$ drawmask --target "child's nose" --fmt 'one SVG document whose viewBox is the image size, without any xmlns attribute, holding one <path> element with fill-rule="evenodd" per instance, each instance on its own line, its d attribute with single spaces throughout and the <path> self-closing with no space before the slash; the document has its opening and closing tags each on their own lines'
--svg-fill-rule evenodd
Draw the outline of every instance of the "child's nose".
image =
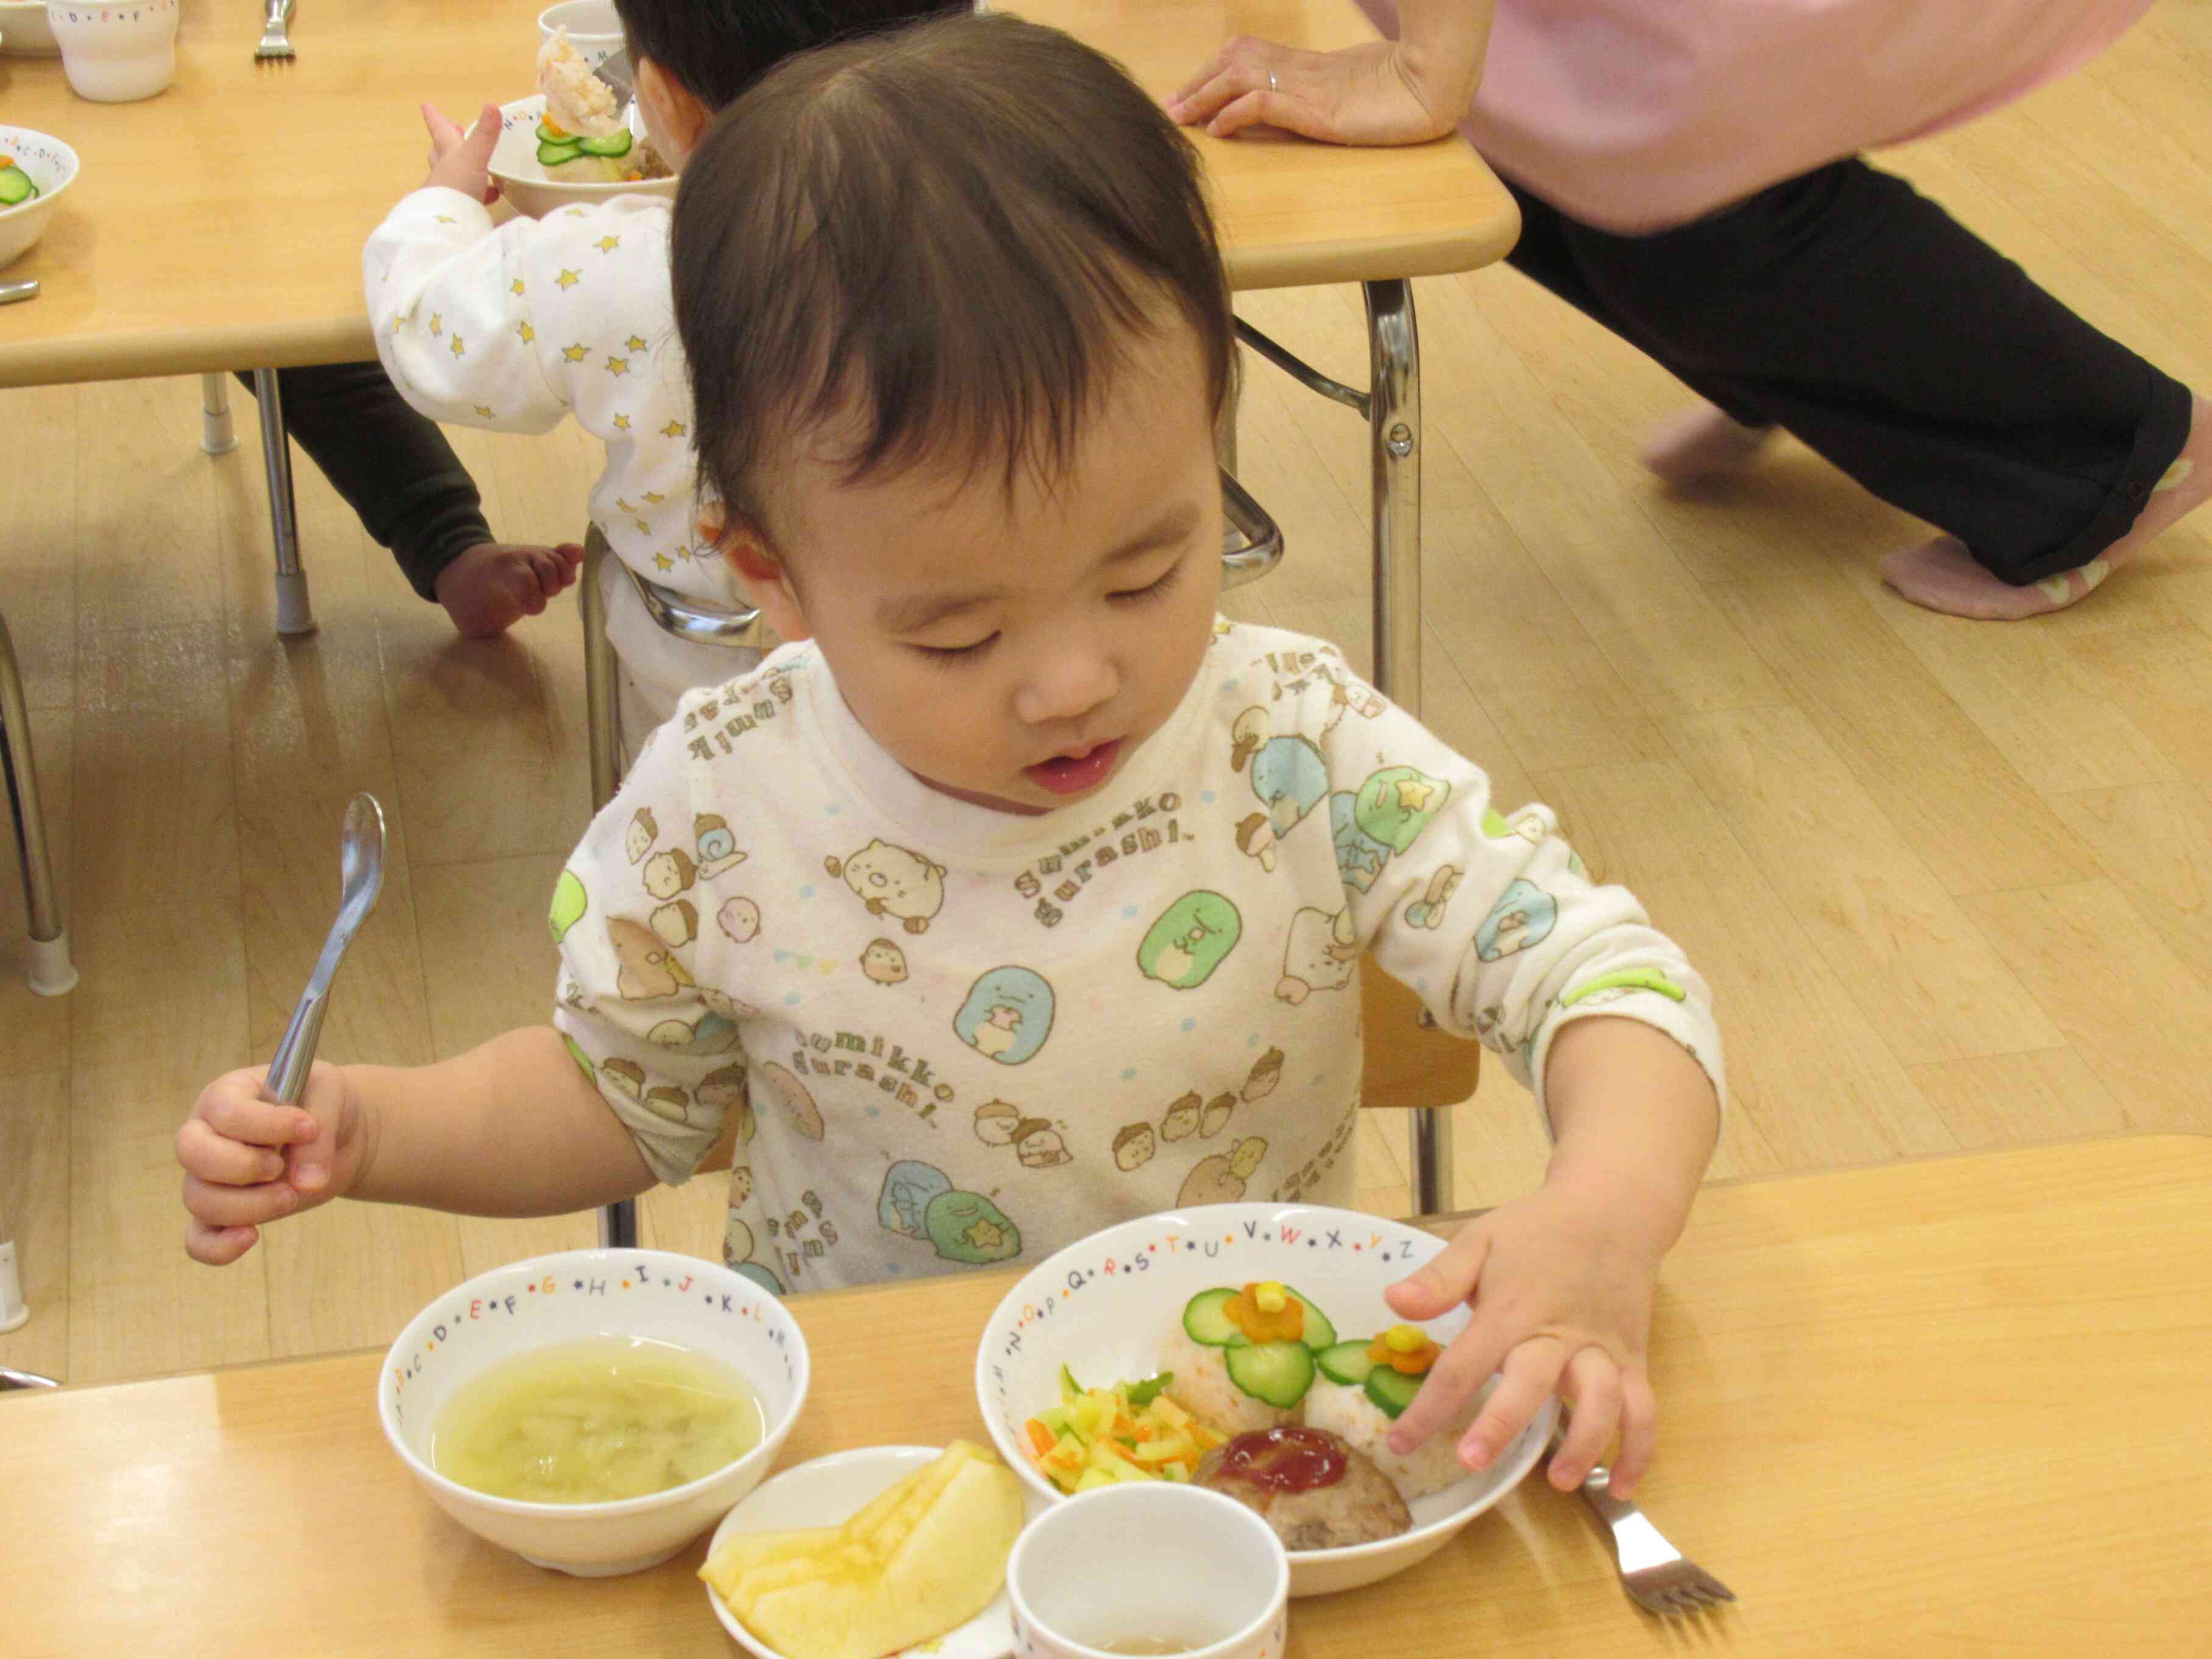
<svg viewBox="0 0 2212 1659">
<path fill-rule="evenodd" d="M 1017 696 L 1016 713 L 1025 724 L 1040 725 L 1078 720 L 1112 700 L 1119 690 L 1119 669 L 1106 653 L 1062 642 L 1061 648 L 1044 650 L 1032 663 Z"/>
</svg>

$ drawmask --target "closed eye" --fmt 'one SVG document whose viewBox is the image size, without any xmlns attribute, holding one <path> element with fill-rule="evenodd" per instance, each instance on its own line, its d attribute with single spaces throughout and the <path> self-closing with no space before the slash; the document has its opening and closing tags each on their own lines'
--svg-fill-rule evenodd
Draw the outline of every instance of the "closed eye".
<svg viewBox="0 0 2212 1659">
<path fill-rule="evenodd" d="M 1140 605 L 1162 598 L 1173 588 L 1186 568 L 1187 559 L 1180 559 L 1153 582 L 1141 588 L 1110 593 L 1108 599 L 1126 604 Z"/>
<path fill-rule="evenodd" d="M 1000 636 L 995 633 L 980 641 L 963 647 L 949 647 L 916 644 L 912 647 L 927 658 L 948 665 L 980 657 Z"/>
</svg>

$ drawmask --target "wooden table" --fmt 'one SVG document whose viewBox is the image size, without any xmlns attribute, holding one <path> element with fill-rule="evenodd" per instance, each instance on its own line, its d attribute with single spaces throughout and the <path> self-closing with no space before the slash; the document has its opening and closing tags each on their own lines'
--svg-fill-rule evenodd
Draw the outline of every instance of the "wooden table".
<svg viewBox="0 0 2212 1659">
<path fill-rule="evenodd" d="M 1770 1659 L 2205 1652 L 2212 1455 L 2212 1139 L 2146 1135 L 1713 1188 L 1665 1273 L 1655 1347 L 1664 1444 L 1642 1498 L 1664 1531 L 1739 1592 L 1738 1607 L 1684 1626 L 1650 1620 L 1620 1595 L 1607 1548 L 1578 1501 L 1529 1482 L 1436 1559 L 1387 1585 L 1294 1607 L 1291 1652 L 1300 1657 L 1652 1655 L 1693 1650 Z M 718 1656 L 731 1651 L 692 1576 L 702 1548 L 635 1577 L 586 1583 L 536 1571 L 476 1540 L 433 1508 L 383 1443 L 373 1407 L 378 1355 L 366 1354 L 0 1400 L 0 1466 L 11 1501 L 3 1648 L 12 1659 L 234 1659 L 238 1654 Z M 854 1444 L 981 1436 L 969 1384 L 975 1334 L 1009 1277 L 992 1273 L 793 1300 L 814 1358 L 815 1394 L 785 1453 L 787 1463 Z"/>
</svg>

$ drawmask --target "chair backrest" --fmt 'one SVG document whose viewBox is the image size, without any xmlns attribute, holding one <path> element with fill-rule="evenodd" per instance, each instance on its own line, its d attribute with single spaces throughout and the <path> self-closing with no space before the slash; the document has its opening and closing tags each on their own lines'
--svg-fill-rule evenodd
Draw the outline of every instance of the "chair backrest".
<svg viewBox="0 0 2212 1659">
<path fill-rule="evenodd" d="M 1480 1073 L 1480 1046 L 1426 1022 L 1419 995 L 1385 972 L 1369 957 L 1362 959 L 1360 978 L 1363 1025 L 1363 1107 L 1380 1109 L 1449 1109 L 1474 1094 Z"/>
</svg>

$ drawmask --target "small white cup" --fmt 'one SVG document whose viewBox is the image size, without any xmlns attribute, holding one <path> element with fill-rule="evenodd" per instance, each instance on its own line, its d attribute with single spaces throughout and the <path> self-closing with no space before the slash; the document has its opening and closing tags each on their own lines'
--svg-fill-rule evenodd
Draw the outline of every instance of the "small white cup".
<svg viewBox="0 0 2212 1659">
<path fill-rule="evenodd" d="M 87 3 L 85 0 L 47 0 L 46 17 L 62 54 L 65 75 L 74 92 L 88 100 L 115 103 L 139 100 L 155 96 L 172 85 L 175 73 L 175 44 L 179 20 L 179 0 L 109 0 L 109 3 Z"/>
<path fill-rule="evenodd" d="M 611 0 L 562 0 L 543 11 L 538 18 L 541 46 L 552 39 L 557 28 L 566 27 L 573 46 L 593 70 L 624 46 L 624 39 L 617 14 Z"/>
<path fill-rule="evenodd" d="M 1026 1528 L 1009 1556 L 1006 1583 L 1012 1613 L 1015 1659 L 1114 1659 L 1136 1644 L 1167 1641 L 1188 1644 L 1182 1659 L 1283 1659 L 1290 1566 L 1283 1545 L 1266 1522 L 1233 1498 L 1194 1486 L 1161 1482 L 1106 1486 L 1060 1503 Z"/>
</svg>

